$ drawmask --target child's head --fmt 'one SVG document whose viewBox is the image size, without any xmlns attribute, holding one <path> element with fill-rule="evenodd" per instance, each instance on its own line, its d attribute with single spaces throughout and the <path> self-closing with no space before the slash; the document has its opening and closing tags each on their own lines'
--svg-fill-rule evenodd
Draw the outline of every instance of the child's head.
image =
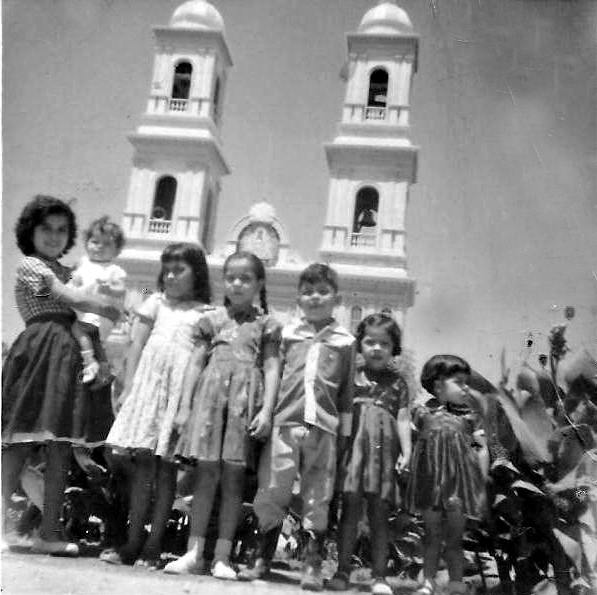
<svg viewBox="0 0 597 595">
<path fill-rule="evenodd" d="M 110 220 L 108 216 L 104 216 L 93 221 L 86 230 L 84 235 L 86 244 L 85 246 L 90 260 L 96 262 L 107 262 L 112 261 L 120 252 L 126 241 L 121 226 Z"/>
<path fill-rule="evenodd" d="M 260 305 L 264 312 L 268 312 L 265 283 L 265 268 L 261 259 L 251 252 L 238 251 L 228 256 L 224 264 L 223 271 L 225 290 L 225 305 L 242 309 L 251 305 L 258 293 L 260 297 Z"/>
<path fill-rule="evenodd" d="M 161 269 L 158 279 L 158 288 L 171 298 L 178 299 L 193 299 L 208 304 L 211 300 L 211 291 L 208 267 L 203 249 L 198 244 L 184 243 L 175 243 L 167 246 L 161 256 Z"/>
<path fill-rule="evenodd" d="M 341 299 L 338 293 L 338 280 L 337 273 L 326 264 L 316 263 L 310 265 L 300 274 L 298 285 L 298 304 L 303 312 L 306 319 L 317 327 L 326 325 L 332 317 L 334 307 L 340 303 Z"/>
<path fill-rule="evenodd" d="M 468 388 L 467 384 L 471 371 L 470 365 L 461 357 L 454 355 L 435 355 L 424 364 L 421 374 L 421 384 L 426 391 L 436 396 L 440 401 L 444 402 L 461 403 L 468 393 Z"/>
<path fill-rule="evenodd" d="M 15 226 L 15 232 L 18 246 L 22 253 L 27 256 L 37 253 L 48 258 L 58 258 L 65 254 L 73 247 L 77 232 L 76 219 L 74 213 L 68 204 L 61 200 L 50 196 L 42 195 L 36 195 L 24 208 Z"/>
<path fill-rule="evenodd" d="M 397 323 L 392 317 L 382 313 L 377 313 L 368 316 L 361 321 L 357 328 L 356 335 L 358 351 L 363 355 L 366 367 L 376 370 L 380 370 L 388 367 L 393 357 L 401 354 L 401 331 Z"/>
</svg>

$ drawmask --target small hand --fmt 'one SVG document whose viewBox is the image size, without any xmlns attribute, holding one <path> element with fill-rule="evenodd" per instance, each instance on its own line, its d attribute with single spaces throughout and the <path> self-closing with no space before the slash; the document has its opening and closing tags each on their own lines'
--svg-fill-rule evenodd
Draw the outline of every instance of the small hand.
<svg viewBox="0 0 597 595">
<path fill-rule="evenodd" d="M 410 457 L 405 457 L 402 453 L 399 457 L 397 465 L 397 470 L 399 474 L 403 472 L 408 471 L 409 467 Z"/>
<path fill-rule="evenodd" d="M 182 407 L 178 412 L 174 420 L 174 426 L 180 434 L 184 429 L 190 416 L 190 410 L 186 407 Z"/>
<path fill-rule="evenodd" d="M 250 424 L 248 429 L 250 437 L 260 440 L 264 440 L 271 434 L 272 422 L 271 415 L 267 411 L 261 410 L 253 419 Z"/>
</svg>

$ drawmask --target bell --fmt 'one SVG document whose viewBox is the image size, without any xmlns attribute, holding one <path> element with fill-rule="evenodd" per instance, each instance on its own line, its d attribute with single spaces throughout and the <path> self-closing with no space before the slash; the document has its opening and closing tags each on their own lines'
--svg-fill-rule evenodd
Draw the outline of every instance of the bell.
<svg viewBox="0 0 597 595">
<path fill-rule="evenodd" d="M 361 213 L 359 219 L 359 223 L 360 227 L 372 227 L 376 226 L 375 211 L 371 209 L 364 209 Z"/>
</svg>

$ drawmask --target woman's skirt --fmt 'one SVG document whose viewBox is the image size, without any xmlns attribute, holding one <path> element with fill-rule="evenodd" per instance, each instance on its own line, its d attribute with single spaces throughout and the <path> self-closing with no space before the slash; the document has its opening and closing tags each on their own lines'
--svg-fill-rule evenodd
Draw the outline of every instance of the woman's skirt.
<svg viewBox="0 0 597 595">
<path fill-rule="evenodd" d="M 2 393 L 2 443 L 9 444 L 54 441 L 64 441 L 91 446 L 100 445 L 105 439 L 113 420 L 109 387 L 94 392 L 80 382 L 82 366 L 79 345 L 70 331 L 74 318 L 67 315 L 45 315 L 36 317 L 28 322 L 26 329 L 18 336 L 8 353 L 3 366 Z"/>
</svg>

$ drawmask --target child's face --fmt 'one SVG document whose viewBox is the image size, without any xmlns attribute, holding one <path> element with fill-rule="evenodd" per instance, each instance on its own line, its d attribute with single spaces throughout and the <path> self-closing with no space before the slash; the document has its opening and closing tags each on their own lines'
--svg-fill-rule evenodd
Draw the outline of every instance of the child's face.
<svg viewBox="0 0 597 595">
<path fill-rule="evenodd" d="M 392 339 L 386 331 L 380 327 L 369 327 L 366 332 L 361 341 L 360 348 L 365 361 L 366 367 L 375 370 L 381 370 L 387 368 L 392 357 L 394 345 Z"/>
<path fill-rule="evenodd" d="M 36 253 L 47 258 L 56 259 L 60 257 L 64 251 L 68 242 L 70 229 L 68 219 L 66 215 L 58 214 L 53 214 L 46 217 L 43 222 L 35 227 L 33 233 L 33 243 Z"/>
<path fill-rule="evenodd" d="M 299 288 L 299 293 L 297 301 L 306 319 L 317 327 L 327 324 L 332 317 L 333 310 L 340 302 L 340 298 L 332 286 L 326 282 L 322 281 L 314 284 L 310 283 L 303 283 Z"/>
<path fill-rule="evenodd" d="M 453 375 L 436 380 L 434 394 L 442 403 L 462 404 L 466 399 L 469 392 L 468 381 L 468 375 L 464 373 L 457 373 Z"/>
<path fill-rule="evenodd" d="M 224 275 L 225 294 L 233 307 L 245 307 L 250 306 L 255 298 L 259 293 L 263 284 L 263 280 L 258 280 L 249 260 L 245 258 L 236 258 L 228 262 Z"/>
<path fill-rule="evenodd" d="M 191 299 L 194 293 L 194 275 L 193 270 L 189 264 L 182 260 L 174 260 L 163 264 L 163 276 L 164 292 L 169 299 L 175 299 L 182 300 Z"/>
<path fill-rule="evenodd" d="M 102 233 L 98 230 L 94 230 L 86 244 L 86 250 L 90 260 L 94 262 L 110 262 L 117 256 L 118 252 L 115 240 L 108 234 Z"/>
</svg>

